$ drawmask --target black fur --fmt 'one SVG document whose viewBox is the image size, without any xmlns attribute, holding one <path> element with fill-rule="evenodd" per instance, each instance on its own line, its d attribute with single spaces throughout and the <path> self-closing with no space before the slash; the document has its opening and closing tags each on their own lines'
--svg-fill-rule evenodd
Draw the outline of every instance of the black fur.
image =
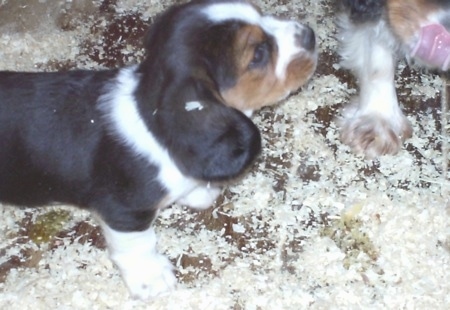
<svg viewBox="0 0 450 310">
<path fill-rule="evenodd" d="M 150 165 L 125 146 L 107 130 L 101 110 L 97 106 L 102 87 L 118 72 L 114 70 L 98 72 L 78 71 L 63 73 L 18 73 L 4 72 L 0 73 L 0 139 L 2 146 L 0 150 L 0 201 L 16 205 L 31 206 L 39 206 L 54 203 L 66 203 L 97 211 L 106 223 L 117 230 L 141 230 L 147 228 L 155 214 L 153 208 L 165 194 L 164 189 L 154 180 L 159 168 Z"/>
<path fill-rule="evenodd" d="M 0 202 L 26 206 L 38 206 L 62 202 L 93 210 L 113 229 L 123 231 L 138 231 L 146 229 L 154 219 L 156 208 L 168 191 L 155 179 L 160 169 L 142 158 L 120 140 L 110 128 L 99 99 L 106 92 L 121 85 L 114 85 L 118 70 L 104 71 L 78 71 L 55 73 L 24 73 L 0 72 Z M 219 94 L 219 86 L 233 84 L 233 67 L 226 57 L 221 58 L 222 66 L 217 63 L 219 56 L 216 43 L 226 51 L 228 41 L 217 36 L 215 43 L 210 46 L 194 33 L 202 28 L 208 36 L 208 23 L 199 16 L 177 7 L 160 17 L 147 37 L 147 57 L 138 68 L 139 85 L 134 95 L 141 116 L 152 133 L 168 151 L 182 173 L 200 181 L 226 182 L 242 174 L 260 153 L 261 144 L 259 132 L 253 123 L 241 112 L 224 105 Z M 193 100 L 201 102 L 204 107 L 201 111 L 186 112 L 185 103 Z M 229 35 L 224 28 L 224 36 Z"/>
<path fill-rule="evenodd" d="M 386 5 L 386 0 L 340 0 L 341 9 L 343 9 L 349 13 L 350 18 L 354 23 L 358 23 L 371 22 L 376 21 L 380 19 L 385 9 Z"/>
<path fill-rule="evenodd" d="M 433 3 L 441 7 L 447 8 L 450 7 L 450 1 L 448 0 L 429 0 L 429 2 Z"/>
</svg>

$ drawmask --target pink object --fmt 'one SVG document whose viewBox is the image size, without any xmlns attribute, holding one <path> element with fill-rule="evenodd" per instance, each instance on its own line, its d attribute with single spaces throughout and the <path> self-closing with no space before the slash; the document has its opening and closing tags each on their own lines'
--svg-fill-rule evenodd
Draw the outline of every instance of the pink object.
<svg viewBox="0 0 450 310">
<path fill-rule="evenodd" d="M 428 64 L 439 68 L 444 71 L 448 70 L 450 67 L 450 32 L 445 27 L 440 24 L 431 24 L 421 28 L 419 40 L 412 52 L 412 56 L 418 58 Z"/>
</svg>

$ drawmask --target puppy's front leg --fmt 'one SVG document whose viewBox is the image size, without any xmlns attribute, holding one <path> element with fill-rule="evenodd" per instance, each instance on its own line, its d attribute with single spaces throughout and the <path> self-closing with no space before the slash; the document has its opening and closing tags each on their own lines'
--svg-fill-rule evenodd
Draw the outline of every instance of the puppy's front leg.
<svg viewBox="0 0 450 310">
<path fill-rule="evenodd" d="M 122 232 L 114 230 L 106 224 L 102 223 L 103 232 L 109 249 L 111 259 L 117 266 L 120 270 L 123 278 L 132 296 L 141 299 L 147 299 L 158 295 L 174 288 L 177 281 L 173 271 L 173 266 L 167 258 L 156 251 L 156 245 L 157 239 L 153 228 L 151 227 L 144 231 L 128 232 Z"/>
<path fill-rule="evenodd" d="M 381 21 L 374 24 L 367 24 L 355 25 L 348 21 L 343 28 L 341 35 L 343 66 L 355 72 L 360 86 L 360 95 L 353 103 L 344 109 L 343 117 L 340 122 L 341 128 L 341 140 L 348 145 L 357 153 L 363 154 L 370 159 L 384 154 L 394 154 L 398 152 L 404 140 L 411 137 L 412 131 L 410 124 L 399 108 L 394 81 L 396 64 L 394 43 L 385 30 L 386 25 Z"/>
</svg>

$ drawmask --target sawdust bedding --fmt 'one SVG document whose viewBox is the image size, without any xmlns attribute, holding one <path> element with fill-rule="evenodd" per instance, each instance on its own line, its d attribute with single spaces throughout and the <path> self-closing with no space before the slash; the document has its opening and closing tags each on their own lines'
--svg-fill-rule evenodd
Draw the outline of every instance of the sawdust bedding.
<svg viewBox="0 0 450 310">
<path fill-rule="evenodd" d="M 263 109 L 253 117 L 263 134 L 264 152 L 250 173 L 238 183 L 228 188 L 213 208 L 197 213 L 176 205 L 166 209 L 158 220 L 159 250 L 169 256 L 176 267 L 179 284 L 177 290 L 148 302 L 131 300 L 117 270 L 108 259 L 100 231 L 88 213 L 64 206 L 39 209 L 20 209 L 4 206 L 0 210 L 0 309 L 354 309 L 448 309 L 450 305 L 450 181 L 448 177 L 448 146 L 450 131 L 446 118 L 445 78 L 400 64 L 397 79 L 400 98 L 414 127 L 414 136 L 397 156 L 386 156 L 374 161 L 367 161 L 353 154 L 339 142 L 334 116 L 356 91 L 354 78 L 339 67 L 336 53 L 335 30 L 329 1 L 298 0 L 290 1 L 256 1 L 266 12 L 305 20 L 316 30 L 320 44 L 320 63 L 314 79 L 299 92 L 275 107 Z M 139 44 L 146 27 L 154 15 L 170 5 L 169 1 L 143 0 L 65 1 L 36 1 L 33 6 L 26 0 L 0 0 L 0 70 L 57 70 L 110 67 L 136 62 L 142 55 Z"/>
</svg>

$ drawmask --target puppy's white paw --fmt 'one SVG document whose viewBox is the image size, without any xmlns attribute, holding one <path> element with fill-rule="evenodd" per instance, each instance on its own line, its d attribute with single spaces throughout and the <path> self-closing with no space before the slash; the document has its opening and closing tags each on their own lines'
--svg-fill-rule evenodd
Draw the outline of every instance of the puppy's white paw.
<svg viewBox="0 0 450 310">
<path fill-rule="evenodd" d="M 340 120 L 341 131 L 340 136 L 342 142 L 350 146 L 355 153 L 362 154 L 368 158 L 373 158 L 387 154 L 396 154 L 400 149 L 404 141 L 412 136 L 412 129 L 410 124 L 404 115 L 394 118 L 386 118 L 380 115 L 372 114 L 357 114 L 350 117 L 347 116 Z"/>
<path fill-rule="evenodd" d="M 144 231 L 126 232 L 116 231 L 104 223 L 101 223 L 110 253 L 111 260 L 117 265 L 128 288 L 132 296 L 141 299 L 147 299 L 171 290 L 175 287 L 177 280 L 173 272 L 173 267 L 167 258 L 156 251 L 156 235 L 152 227 Z"/>
<path fill-rule="evenodd" d="M 175 288 L 177 280 L 173 272 L 173 267 L 167 258 L 159 254 L 155 253 L 146 257 L 133 258 L 131 257 L 115 257 L 114 260 L 118 266 L 120 265 L 121 272 L 124 280 L 129 290 L 131 297 L 139 299 L 148 299 L 169 291 Z"/>
<path fill-rule="evenodd" d="M 221 193 L 222 189 L 218 187 L 210 186 L 212 187 L 199 186 L 185 196 L 179 199 L 177 202 L 183 205 L 189 206 L 189 207 L 197 209 L 206 209 L 210 207 Z"/>
</svg>

